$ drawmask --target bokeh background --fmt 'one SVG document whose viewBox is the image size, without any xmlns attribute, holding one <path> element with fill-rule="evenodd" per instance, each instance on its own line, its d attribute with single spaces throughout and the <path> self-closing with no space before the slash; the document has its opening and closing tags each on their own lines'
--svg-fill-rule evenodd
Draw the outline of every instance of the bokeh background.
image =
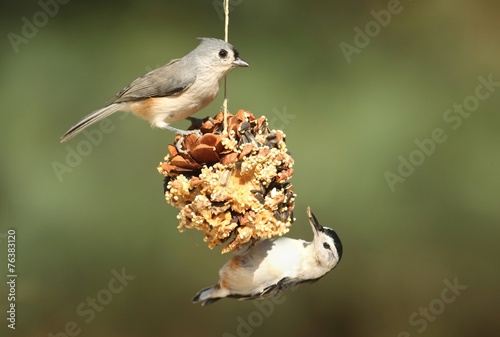
<svg viewBox="0 0 500 337">
<path fill-rule="evenodd" d="M 2 336 L 367 336 L 478 336 L 483 331 L 498 331 L 500 310 L 499 226 L 500 218 L 500 138 L 499 125 L 500 87 L 496 86 L 458 126 L 457 114 L 445 115 L 455 104 L 472 103 L 481 76 L 500 83 L 499 2 L 483 0 L 401 1 L 401 9 L 378 31 L 374 25 L 371 38 L 347 59 L 339 46 L 342 42 L 355 46 L 356 26 L 363 31 L 375 12 L 388 9 L 388 1 L 232 1 L 230 40 L 252 67 L 233 71 L 228 78 L 229 108 L 233 113 L 241 107 L 269 118 L 286 132 L 288 145 L 295 158 L 296 221 L 288 236 L 310 240 L 312 235 L 304 212 L 309 205 L 323 224 L 335 228 L 344 242 L 344 257 L 337 269 L 316 283 L 288 293 L 262 313 L 253 302 L 225 300 L 204 308 L 189 302 L 198 290 L 217 282 L 219 269 L 229 256 L 207 248 L 199 232 L 178 233 L 175 208 L 167 205 L 162 195 L 162 177 L 155 170 L 173 136 L 161 130 L 153 130 L 143 120 L 118 114 L 110 118 L 114 129 L 88 150 L 85 135 L 61 145 L 58 138 L 77 120 L 106 103 L 114 94 L 136 77 L 194 49 L 197 36 L 224 37 L 219 1 L 69 1 L 45 22 L 38 1 L 3 0 L 0 15 L 0 94 L 2 103 L 0 181 L 0 319 Z M 7 329 L 6 229 L 17 230 L 17 330 Z M 442 129 L 448 138 L 391 188 L 386 179 L 387 172 L 398 174 L 398 165 L 418 148 L 414 140 L 429 139 L 436 128 Z M 109 299 L 113 270 L 136 277 Z M 15 48 L 11 41 L 35 16 L 40 27 Z M 196 116 L 216 115 L 223 95 Z M 446 280 L 460 285 L 455 295 L 447 289 Z M 67 155 L 77 150 L 85 152 L 79 160 Z M 99 310 L 91 308 L 87 301 L 96 297 Z"/>
</svg>

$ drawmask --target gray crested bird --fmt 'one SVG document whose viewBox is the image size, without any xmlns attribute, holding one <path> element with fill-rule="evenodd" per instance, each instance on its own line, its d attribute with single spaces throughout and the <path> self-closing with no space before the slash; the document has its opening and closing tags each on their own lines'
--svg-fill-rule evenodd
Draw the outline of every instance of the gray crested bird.
<svg viewBox="0 0 500 337">
<path fill-rule="evenodd" d="M 233 298 L 241 300 L 252 299 L 261 299 L 274 296 L 298 284 L 317 281 L 336 266 L 342 257 L 343 249 L 341 241 L 335 231 L 329 228 L 321 226 L 308 207 L 307 213 L 314 235 L 312 242 L 307 242 L 303 240 L 283 237 L 275 240 L 268 239 L 262 240 L 237 252 L 219 271 L 220 279 L 216 285 L 202 290 L 196 294 L 192 301 L 206 306 L 223 298 Z"/>
<path fill-rule="evenodd" d="M 182 58 L 173 60 L 161 67 L 149 72 L 135 80 L 117 94 L 109 105 L 93 112 L 85 117 L 69 129 L 61 138 L 61 142 L 67 141 L 89 126 L 105 118 L 118 111 L 131 112 L 149 122 L 152 126 L 169 130 L 182 135 L 192 133 L 192 131 L 185 131 L 170 127 L 170 123 L 185 119 L 210 104 L 216 97 L 218 93 L 221 79 L 230 71 L 236 67 L 246 67 L 250 65 L 240 58 L 238 52 L 234 46 L 222 40 L 213 38 L 199 38 L 200 44 L 193 50 Z"/>
</svg>

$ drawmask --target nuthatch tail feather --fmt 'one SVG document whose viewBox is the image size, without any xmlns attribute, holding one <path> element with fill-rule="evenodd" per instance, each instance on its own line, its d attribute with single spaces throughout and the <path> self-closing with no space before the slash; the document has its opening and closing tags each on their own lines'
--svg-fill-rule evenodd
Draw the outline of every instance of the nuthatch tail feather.
<svg viewBox="0 0 500 337">
<path fill-rule="evenodd" d="M 232 259 L 223 266 L 220 271 L 220 280 L 215 286 L 201 290 L 193 299 L 193 303 L 200 303 L 204 305 L 210 304 L 222 298 L 251 299 L 260 299 L 275 296 L 287 289 L 297 284 L 316 281 L 335 267 L 341 259 L 343 250 L 341 241 L 335 231 L 329 228 L 321 226 L 308 207 L 307 213 L 314 235 L 312 242 L 288 238 L 280 238 L 276 240 L 262 240 L 237 252 Z"/>
<path fill-rule="evenodd" d="M 181 58 L 170 61 L 169 63 L 138 78 L 118 93 L 108 106 L 93 112 L 71 127 L 61 138 L 61 142 L 69 140 L 88 126 L 118 111 L 130 112 L 150 122 L 152 126 L 170 130 L 180 134 L 187 134 L 192 132 L 179 130 L 170 126 L 169 123 L 184 119 L 204 108 L 214 100 L 218 93 L 221 79 L 231 70 L 236 67 L 249 67 L 248 63 L 241 59 L 236 49 L 230 44 L 222 40 L 211 38 L 200 38 L 201 42 L 193 51 Z"/>
</svg>

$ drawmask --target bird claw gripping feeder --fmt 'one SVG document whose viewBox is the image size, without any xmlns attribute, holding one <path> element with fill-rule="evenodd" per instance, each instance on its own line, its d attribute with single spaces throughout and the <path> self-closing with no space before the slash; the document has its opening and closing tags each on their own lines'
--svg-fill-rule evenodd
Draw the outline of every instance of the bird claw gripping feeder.
<svg viewBox="0 0 500 337">
<path fill-rule="evenodd" d="M 265 117 L 256 118 L 248 111 L 240 110 L 234 115 L 227 113 L 227 132 L 224 132 L 224 114 L 220 113 L 213 118 L 207 118 L 198 123 L 194 123 L 189 129 L 201 131 L 184 136 L 177 135 L 174 144 L 168 145 L 168 153 L 158 167 L 159 173 L 165 176 L 164 184 L 165 198 L 167 202 L 180 210 L 178 215 L 180 231 L 192 228 L 203 231 L 205 241 L 210 249 L 229 242 L 222 250 L 222 253 L 238 250 L 247 244 L 285 234 L 294 220 L 293 215 L 295 196 L 290 180 L 293 173 L 293 160 L 285 145 L 285 134 L 280 130 L 271 130 Z"/>
</svg>

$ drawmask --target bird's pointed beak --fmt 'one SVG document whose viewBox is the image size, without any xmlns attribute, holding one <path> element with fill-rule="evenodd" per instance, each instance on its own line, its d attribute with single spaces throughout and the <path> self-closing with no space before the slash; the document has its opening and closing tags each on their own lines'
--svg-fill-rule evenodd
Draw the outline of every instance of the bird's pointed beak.
<svg viewBox="0 0 500 337">
<path fill-rule="evenodd" d="M 323 231 L 323 226 L 320 225 L 317 219 L 313 213 L 311 211 L 309 206 L 307 209 L 307 214 L 315 237 L 321 232 Z"/>
<path fill-rule="evenodd" d="M 249 67 L 249 64 L 245 61 L 238 57 L 231 63 L 235 66 L 240 67 Z"/>
</svg>

